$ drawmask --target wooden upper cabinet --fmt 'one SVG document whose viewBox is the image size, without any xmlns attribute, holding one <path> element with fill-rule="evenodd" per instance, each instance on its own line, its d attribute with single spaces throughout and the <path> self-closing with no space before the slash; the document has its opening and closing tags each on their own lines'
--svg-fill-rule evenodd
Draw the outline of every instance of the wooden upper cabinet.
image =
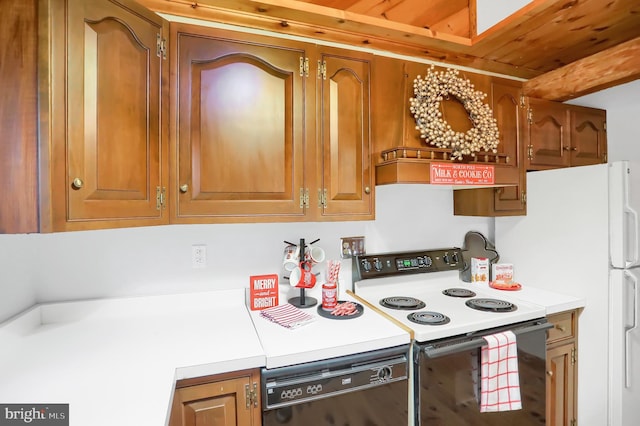
<svg viewBox="0 0 640 426">
<path fill-rule="evenodd" d="M 569 106 L 570 115 L 571 149 L 571 166 L 578 166 L 603 163 L 607 162 L 606 114 L 605 110 L 575 106 Z"/>
<path fill-rule="evenodd" d="M 170 194 L 174 201 L 171 221 L 191 223 L 369 219 L 373 214 L 373 192 L 370 162 L 369 106 L 370 100 L 370 55 L 316 46 L 300 42 L 189 25 L 171 23 L 172 99 L 177 100 L 171 115 L 171 149 L 177 156 L 171 167 L 176 179 L 172 182 Z"/>
<path fill-rule="evenodd" d="M 527 170 L 535 170 L 559 167 L 570 167 L 570 144 L 569 115 L 566 106 L 560 103 L 538 99 L 528 98 L 528 144 L 526 150 Z"/>
<path fill-rule="evenodd" d="M 510 216 L 526 214 L 526 172 L 523 165 L 523 125 L 525 108 L 521 100 L 521 84 L 515 81 L 501 80 L 494 80 L 491 84 L 491 104 L 494 117 L 497 121 L 500 137 L 498 147 L 498 152 L 505 155 L 508 166 L 518 177 L 518 184 L 500 187 L 458 190 L 454 190 L 454 214 L 459 215 L 486 216 Z"/>
<path fill-rule="evenodd" d="M 41 17 L 41 25 L 46 27 L 49 43 L 41 45 L 41 102 L 40 106 L 42 167 L 41 231 L 52 231 L 145 225 L 168 223 L 168 217 L 163 208 L 166 167 L 161 164 L 166 153 L 165 130 L 168 115 L 163 115 L 163 99 L 166 95 L 167 62 L 162 58 L 162 40 L 166 35 L 166 24 L 160 17 L 129 0 L 50 0 L 44 10 L 48 17 Z"/>
<path fill-rule="evenodd" d="M 527 170 L 539 170 L 552 168 L 578 166 L 603 163 L 607 163 L 606 120 L 606 110 L 577 106 L 539 99 L 529 98 L 527 144 L 525 149 Z"/>
<path fill-rule="evenodd" d="M 507 186 L 494 189 L 494 206 L 495 215 L 526 215 L 526 171 L 523 164 L 523 147 L 522 134 L 524 130 L 524 105 L 522 105 L 522 93 L 520 83 L 502 81 L 492 82 L 492 107 L 494 115 L 497 121 L 500 133 L 500 143 L 498 147 L 498 151 L 507 155 L 508 163 L 518 171 L 519 177 L 518 185 Z"/>
<path fill-rule="evenodd" d="M 275 45 L 273 40 L 257 36 L 186 25 L 171 24 L 171 57 L 173 70 L 172 97 L 178 103 L 172 116 L 171 147 L 178 157 L 172 169 L 177 177 L 171 192 L 176 202 L 174 216 L 177 222 L 201 222 L 209 219 L 234 221 L 251 220 L 260 217 L 304 217 L 306 207 L 300 204 L 301 191 L 306 189 L 304 162 L 306 133 L 313 121 L 305 104 L 314 100 L 308 77 L 299 71 L 305 63 L 307 45 L 282 41 Z"/>
<path fill-rule="evenodd" d="M 319 118 L 318 140 L 321 149 L 319 158 L 321 162 L 318 193 L 323 217 L 347 219 L 351 217 L 372 218 L 374 210 L 374 186 L 370 155 L 371 148 L 370 131 L 370 93 L 371 55 L 323 48 L 318 60 L 318 82 L 317 86 Z"/>
</svg>

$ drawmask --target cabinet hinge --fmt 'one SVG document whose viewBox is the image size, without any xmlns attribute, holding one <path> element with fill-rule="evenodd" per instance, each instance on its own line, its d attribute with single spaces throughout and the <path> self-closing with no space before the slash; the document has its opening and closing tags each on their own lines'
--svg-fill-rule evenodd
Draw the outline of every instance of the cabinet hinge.
<svg viewBox="0 0 640 426">
<path fill-rule="evenodd" d="M 305 58 L 301 56 L 299 59 L 300 63 L 299 64 L 299 68 L 300 76 L 303 77 L 308 77 L 309 75 L 309 58 Z"/>
<path fill-rule="evenodd" d="M 607 153 L 605 153 L 602 155 L 603 159 L 603 163 L 607 163 L 608 159 Z"/>
<path fill-rule="evenodd" d="M 318 189 L 318 208 L 325 208 L 327 205 L 327 189 Z"/>
<path fill-rule="evenodd" d="M 520 107 L 523 108 L 526 106 L 526 99 L 524 94 L 521 94 L 520 97 Z"/>
<path fill-rule="evenodd" d="M 167 46 L 166 39 L 162 38 L 160 34 L 158 32 L 157 37 L 157 56 L 159 57 L 163 57 L 161 58 L 167 60 Z"/>
<path fill-rule="evenodd" d="M 156 209 L 159 210 L 166 208 L 166 188 L 164 187 L 158 187 L 160 186 L 156 187 Z"/>
<path fill-rule="evenodd" d="M 533 158 L 533 145 L 528 145 L 527 150 L 527 155 L 529 160 L 532 160 Z"/>
<path fill-rule="evenodd" d="M 529 107 L 527 111 L 527 120 L 529 125 L 533 124 L 533 109 Z"/>
<path fill-rule="evenodd" d="M 309 206 L 309 192 L 308 188 L 300 188 L 300 207 L 301 209 L 310 207 Z"/>
<path fill-rule="evenodd" d="M 251 408 L 252 405 L 254 408 L 258 406 L 257 387 L 257 383 L 254 382 L 252 385 L 248 384 L 245 384 L 245 390 L 246 408 Z"/>
<path fill-rule="evenodd" d="M 571 353 L 571 365 L 575 365 L 576 361 L 576 349 L 574 348 L 572 348 Z"/>
<path fill-rule="evenodd" d="M 524 205 L 526 204 L 527 195 L 525 191 L 523 191 L 525 190 L 521 191 L 521 204 Z"/>
<path fill-rule="evenodd" d="M 603 121 L 603 131 L 606 132 L 607 130 L 607 122 L 605 121 Z"/>
<path fill-rule="evenodd" d="M 318 60 L 318 64 L 317 77 L 318 79 L 323 78 L 321 79 L 326 80 L 326 76 L 327 70 L 326 65 L 326 61 L 322 61 Z"/>
<path fill-rule="evenodd" d="M 577 426 L 577 420 L 575 419 L 571 419 L 570 422 L 570 426 Z"/>
</svg>

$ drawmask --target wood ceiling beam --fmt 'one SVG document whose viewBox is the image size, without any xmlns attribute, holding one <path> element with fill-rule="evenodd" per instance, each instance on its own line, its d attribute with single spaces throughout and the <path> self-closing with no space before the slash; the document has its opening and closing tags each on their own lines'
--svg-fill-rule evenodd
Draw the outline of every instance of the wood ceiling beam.
<svg viewBox="0 0 640 426">
<path fill-rule="evenodd" d="M 523 92 L 527 96 L 557 101 L 564 101 L 635 80 L 640 78 L 640 37 L 634 39 L 577 61 L 529 80 L 523 84 Z"/>
</svg>

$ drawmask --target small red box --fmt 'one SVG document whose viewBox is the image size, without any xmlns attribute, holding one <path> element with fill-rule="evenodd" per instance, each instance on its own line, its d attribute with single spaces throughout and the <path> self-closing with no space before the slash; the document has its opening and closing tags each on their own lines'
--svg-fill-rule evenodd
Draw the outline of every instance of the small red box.
<svg viewBox="0 0 640 426">
<path fill-rule="evenodd" d="M 260 310 L 276 306 L 279 304 L 278 297 L 279 292 L 278 287 L 278 274 L 269 274 L 267 275 L 250 276 L 250 310 Z"/>
</svg>

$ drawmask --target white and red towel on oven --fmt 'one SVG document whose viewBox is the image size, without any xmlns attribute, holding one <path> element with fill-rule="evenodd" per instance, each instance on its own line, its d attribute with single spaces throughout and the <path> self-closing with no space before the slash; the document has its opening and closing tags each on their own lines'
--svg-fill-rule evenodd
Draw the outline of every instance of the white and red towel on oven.
<svg viewBox="0 0 640 426">
<path fill-rule="evenodd" d="M 488 344 L 481 349 L 481 362 L 480 371 L 481 383 L 480 412 L 491 412 L 517 410 L 522 408 L 519 379 L 516 338 L 514 333 L 509 331 L 498 333 L 482 337 Z"/>
</svg>

